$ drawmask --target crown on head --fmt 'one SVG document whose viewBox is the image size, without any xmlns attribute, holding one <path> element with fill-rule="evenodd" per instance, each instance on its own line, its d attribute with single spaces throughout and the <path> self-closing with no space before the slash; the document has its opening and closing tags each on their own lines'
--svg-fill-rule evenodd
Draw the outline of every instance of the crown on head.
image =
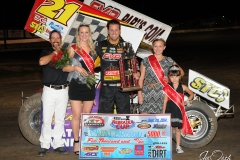
<svg viewBox="0 0 240 160">
<path fill-rule="evenodd" d="M 178 67 L 174 66 L 169 69 L 170 71 L 175 70 L 180 70 Z"/>
</svg>

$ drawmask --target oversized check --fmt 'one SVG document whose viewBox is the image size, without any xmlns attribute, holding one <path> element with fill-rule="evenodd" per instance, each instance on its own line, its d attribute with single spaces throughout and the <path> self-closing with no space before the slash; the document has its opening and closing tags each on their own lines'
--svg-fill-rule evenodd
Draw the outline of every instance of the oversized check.
<svg viewBox="0 0 240 160">
<path fill-rule="evenodd" d="M 172 150 L 171 121 L 170 114 L 146 114 L 148 115 L 131 114 L 82 114 L 82 125 L 81 134 L 80 153 L 79 158 L 82 159 L 86 158 L 95 159 L 158 159 L 162 159 L 167 160 L 172 159 Z"/>
</svg>

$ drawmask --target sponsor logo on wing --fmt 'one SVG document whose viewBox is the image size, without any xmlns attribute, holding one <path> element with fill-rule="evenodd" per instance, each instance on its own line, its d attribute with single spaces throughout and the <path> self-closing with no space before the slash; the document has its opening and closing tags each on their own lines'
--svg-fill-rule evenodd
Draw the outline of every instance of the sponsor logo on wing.
<svg viewBox="0 0 240 160">
<path fill-rule="evenodd" d="M 50 22 L 49 26 L 54 30 L 57 30 L 61 32 L 63 29 L 64 28 L 60 25 L 56 24 L 53 23 L 55 22 Z"/>
</svg>

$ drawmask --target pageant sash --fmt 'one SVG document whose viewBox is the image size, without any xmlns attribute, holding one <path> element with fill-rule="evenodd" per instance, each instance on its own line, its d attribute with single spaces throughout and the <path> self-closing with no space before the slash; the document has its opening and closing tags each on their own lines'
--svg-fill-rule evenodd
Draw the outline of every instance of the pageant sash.
<svg viewBox="0 0 240 160">
<path fill-rule="evenodd" d="M 188 118 L 186 114 L 185 109 L 182 102 L 183 102 L 183 97 L 180 96 L 170 85 L 165 82 L 163 78 L 164 78 L 164 72 L 156 57 L 153 55 L 151 55 L 148 57 L 150 65 L 153 70 L 153 71 L 162 85 L 164 86 L 163 90 L 167 95 L 180 109 L 182 114 L 183 122 L 182 131 L 185 135 L 188 134 L 193 134 L 193 133 L 192 129 L 188 120 Z"/>
<path fill-rule="evenodd" d="M 183 102 L 183 96 L 181 96 L 168 84 L 165 86 L 164 86 L 163 90 L 172 101 L 180 108 L 182 115 L 182 123 L 183 121 L 182 127 L 182 131 L 184 135 L 189 134 L 193 135 L 192 127 L 191 127 L 187 116 L 185 110 L 185 108 L 182 102 Z"/>
<path fill-rule="evenodd" d="M 72 47 L 78 55 L 80 55 L 82 58 L 89 71 L 93 74 L 94 74 L 94 62 L 91 56 L 82 48 L 82 53 L 80 53 L 79 48 L 78 50 L 75 43 L 73 46 L 72 44 Z"/>
</svg>

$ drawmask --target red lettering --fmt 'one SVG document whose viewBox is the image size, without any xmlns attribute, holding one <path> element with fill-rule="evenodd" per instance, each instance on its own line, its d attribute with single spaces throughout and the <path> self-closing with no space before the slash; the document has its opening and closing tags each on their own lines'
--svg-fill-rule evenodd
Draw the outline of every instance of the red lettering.
<svg viewBox="0 0 240 160">
<path fill-rule="evenodd" d="M 88 138 L 87 142 L 93 142 L 93 143 L 98 141 L 92 138 Z"/>
<path fill-rule="evenodd" d="M 162 137 L 160 135 L 160 131 L 148 131 L 147 136 L 147 137 L 151 138 L 155 138 Z"/>
<path fill-rule="evenodd" d="M 102 58 L 103 59 L 120 59 L 121 58 L 121 54 L 117 54 L 105 53 Z"/>
<path fill-rule="evenodd" d="M 119 9 L 115 8 L 114 9 L 113 8 L 109 14 L 111 16 L 117 18 L 120 16 L 121 11 Z"/>
<path fill-rule="evenodd" d="M 116 129 L 129 129 L 129 124 L 117 124 L 116 127 Z"/>
<path fill-rule="evenodd" d="M 91 7 L 96 9 L 100 11 L 113 17 L 118 18 L 120 14 L 121 13 L 119 9 L 115 8 L 114 8 L 111 6 L 109 6 L 105 7 L 105 3 L 104 3 L 100 1 L 92 1 L 92 3 L 90 5 Z"/>
</svg>

